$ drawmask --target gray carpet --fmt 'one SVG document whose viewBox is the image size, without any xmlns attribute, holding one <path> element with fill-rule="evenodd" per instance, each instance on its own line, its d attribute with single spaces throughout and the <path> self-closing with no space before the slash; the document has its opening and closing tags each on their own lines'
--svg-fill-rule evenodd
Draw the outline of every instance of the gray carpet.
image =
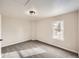
<svg viewBox="0 0 79 59">
<path fill-rule="evenodd" d="M 17 44 L 5 47 L 2 48 L 2 58 L 77 58 L 78 56 L 76 54 L 72 53 L 69 52 L 55 47 L 48 45 L 45 44 L 37 41 L 29 41 L 27 42 L 19 43 Z"/>
</svg>

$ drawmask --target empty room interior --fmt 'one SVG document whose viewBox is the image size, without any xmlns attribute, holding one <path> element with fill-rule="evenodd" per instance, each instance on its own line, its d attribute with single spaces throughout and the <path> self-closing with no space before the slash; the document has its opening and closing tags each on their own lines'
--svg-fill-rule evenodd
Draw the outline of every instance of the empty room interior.
<svg viewBox="0 0 79 59">
<path fill-rule="evenodd" d="M 1 48 L 0 46 L 1 53 L 0 57 L 3 58 L 78 58 L 79 56 L 79 0 L 0 0 L 0 32 L 0 42 Z"/>
</svg>

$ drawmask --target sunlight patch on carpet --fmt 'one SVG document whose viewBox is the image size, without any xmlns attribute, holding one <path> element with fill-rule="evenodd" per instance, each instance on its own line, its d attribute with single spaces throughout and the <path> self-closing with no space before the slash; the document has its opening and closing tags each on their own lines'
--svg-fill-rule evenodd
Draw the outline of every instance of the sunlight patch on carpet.
<svg viewBox="0 0 79 59">
<path fill-rule="evenodd" d="M 46 52 L 44 49 L 37 47 L 33 48 L 24 50 L 21 50 L 20 53 L 21 53 L 23 57 L 26 57 L 34 55 L 41 54 Z"/>
</svg>

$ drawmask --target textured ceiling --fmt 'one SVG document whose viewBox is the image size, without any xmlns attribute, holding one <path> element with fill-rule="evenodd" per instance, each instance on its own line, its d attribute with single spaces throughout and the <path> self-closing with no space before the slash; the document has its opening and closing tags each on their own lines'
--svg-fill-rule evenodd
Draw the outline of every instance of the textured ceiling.
<svg viewBox="0 0 79 59">
<path fill-rule="evenodd" d="M 32 10 L 33 7 L 37 12 L 35 12 L 39 15 L 33 16 L 32 17 L 47 17 L 54 16 L 69 12 L 75 10 L 79 8 L 79 0 L 30 0 L 30 1 L 26 6 L 25 4 L 27 0 L 0 0 L 0 12 L 3 16 L 4 15 L 10 16 L 17 17 L 21 18 L 19 17 L 24 18 L 30 17 L 27 13 L 25 14 L 25 10 L 27 12 L 28 10 Z"/>
</svg>

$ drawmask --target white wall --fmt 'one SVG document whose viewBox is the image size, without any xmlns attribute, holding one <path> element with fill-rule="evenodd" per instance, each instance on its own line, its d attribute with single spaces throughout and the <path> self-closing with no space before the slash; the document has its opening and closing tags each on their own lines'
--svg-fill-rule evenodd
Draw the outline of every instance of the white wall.
<svg viewBox="0 0 79 59">
<path fill-rule="evenodd" d="M 76 38 L 77 34 L 77 23 L 76 25 L 77 19 L 77 12 L 74 12 L 70 13 L 58 16 L 45 19 L 41 20 L 38 21 L 37 26 L 37 39 L 39 40 L 47 43 L 53 45 L 66 49 L 74 52 L 77 52 L 78 48 L 76 42 L 77 44 L 77 36 Z M 64 41 L 60 40 L 57 40 L 52 38 L 52 34 L 51 23 L 53 23 L 53 21 L 57 21 L 58 20 L 64 20 L 64 30 L 65 28 L 64 32 L 65 30 L 64 37 Z"/>
<path fill-rule="evenodd" d="M 0 15 L 0 40 L 1 38 L 1 13 Z M 0 59 L 1 57 L 1 40 L 0 42 Z"/>
<path fill-rule="evenodd" d="M 31 22 L 31 33 L 32 37 L 31 35 L 32 40 L 36 40 L 36 36 L 38 36 L 36 34 L 37 30 L 36 26 L 37 28 L 37 21 L 33 20 Z"/>
<path fill-rule="evenodd" d="M 26 41 L 31 39 L 31 25 L 30 21 L 29 21 L 26 19 L 12 18 L 14 17 L 3 16 L 2 19 L 2 39 L 3 37 L 2 47 L 14 44 L 21 42 Z"/>
<path fill-rule="evenodd" d="M 78 11 L 78 57 L 79 55 L 79 9 Z"/>
<path fill-rule="evenodd" d="M 1 38 L 1 13 L 0 15 L 0 40 Z"/>
</svg>

